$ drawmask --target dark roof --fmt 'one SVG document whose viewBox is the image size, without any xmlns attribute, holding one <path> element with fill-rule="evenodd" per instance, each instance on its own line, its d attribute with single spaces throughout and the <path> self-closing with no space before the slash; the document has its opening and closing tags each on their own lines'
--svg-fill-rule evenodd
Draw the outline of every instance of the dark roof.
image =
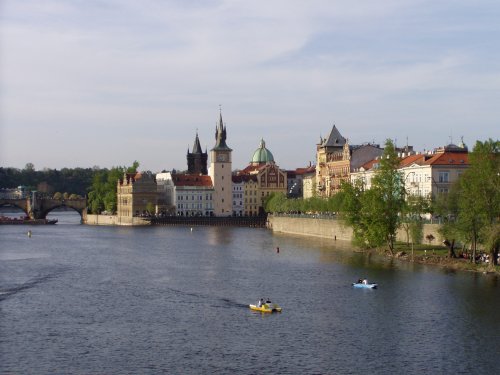
<svg viewBox="0 0 500 375">
<path fill-rule="evenodd" d="M 327 139 L 323 141 L 322 146 L 327 147 L 338 147 L 342 146 L 346 143 L 346 139 L 342 136 L 334 124 L 333 127 Z"/>
<path fill-rule="evenodd" d="M 196 136 L 195 141 L 193 147 L 192 153 L 195 154 L 202 154 L 202 151 L 198 135 L 198 133 L 196 133 Z"/>
<path fill-rule="evenodd" d="M 229 148 L 226 143 L 226 128 L 223 124 L 222 116 L 220 112 L 220 115 L 219 122 L 216 128 L 216 132 L 215 136 L 216 140 L 216 144 L 212 150 L 224 150 L 231 151 L 233 150 Z"/>
</svg>

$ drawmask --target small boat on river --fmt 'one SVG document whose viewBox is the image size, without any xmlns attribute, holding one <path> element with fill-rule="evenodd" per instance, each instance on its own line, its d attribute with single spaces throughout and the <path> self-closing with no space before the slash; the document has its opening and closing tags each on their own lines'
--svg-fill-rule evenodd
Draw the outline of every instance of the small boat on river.
<svg viewBox="0 0 500 375">
<path fill-rule="evenodd" d="M 355 288 L 375 289 L 379 286 L 378 285 L 377 283 L 359 282 L 355 282 L 357 283 L 352 283 L 352 286 Z"/>
<path fill-rule="evenodd" d="M 265 301 L 267 302 L 262 302 L 262 301 L 256 305 L 250 304 L 249 307 L 251 310 L 266 313 L 281 312 L 282 308 L 278 305 L 279 304 L 273 303 L 269 300 Z"/>
</svg>

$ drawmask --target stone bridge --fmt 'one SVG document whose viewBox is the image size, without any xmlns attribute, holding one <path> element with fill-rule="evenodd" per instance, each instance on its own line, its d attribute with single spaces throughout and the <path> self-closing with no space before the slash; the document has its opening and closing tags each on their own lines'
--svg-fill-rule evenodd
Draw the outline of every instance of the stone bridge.
<svg viewBox="0 0 500 375">
<path fill-rule="evenodd" d="M 57 208 L 63 207 L 72 208 L 80 214 L 83 220 L 85 219 L 87 211 L 87 202 L 85 198 L 73 199 L 64 199 L 58 200 L 50 198 L 42 197 L 35 193 L 32 193 L 29 197 L 22 199 L 0 199 L 0 206 L 13 206 L 21 209 L 32 219 L 45 219 L 48 213 Z"/>
</svg>

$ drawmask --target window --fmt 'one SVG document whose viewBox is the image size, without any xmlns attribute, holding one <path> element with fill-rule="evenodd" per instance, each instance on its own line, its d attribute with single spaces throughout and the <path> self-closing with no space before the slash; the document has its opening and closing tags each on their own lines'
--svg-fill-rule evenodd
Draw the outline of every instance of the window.
<svg viewBox="0 0 500 375">
<path fill-rule="evenodd" d="M 438 179 L 439 182 L 442 183 L 448 183 L 449 181 L 449 172 L 447 171 L 441 171 L 443 172 L 439 172 Z"/>
</svg>

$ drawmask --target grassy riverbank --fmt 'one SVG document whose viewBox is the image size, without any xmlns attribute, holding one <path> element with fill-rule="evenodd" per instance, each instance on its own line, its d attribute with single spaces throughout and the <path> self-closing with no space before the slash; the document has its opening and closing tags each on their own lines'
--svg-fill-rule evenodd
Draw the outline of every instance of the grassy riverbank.
<svg viewBox="0 0 500 375">
<path fill-rule="evenodd" d="M 495 273 L 500 275 L 500 266 L 494 266 L 488 263 L 472 263 L 470 259 L 458 258 L 448 258 L 448 249 L 443 246 L 437 246 L 422 244 L 413 246 L 413 253 L 412 250 L 412 244 L 408 245 L 405 243 L 397 243 L 395 249 L 396 258 L 412 262 L 411 261 L 422 264 L 434 265 L 455 270 L 486 273 Z"/>
</svg>

